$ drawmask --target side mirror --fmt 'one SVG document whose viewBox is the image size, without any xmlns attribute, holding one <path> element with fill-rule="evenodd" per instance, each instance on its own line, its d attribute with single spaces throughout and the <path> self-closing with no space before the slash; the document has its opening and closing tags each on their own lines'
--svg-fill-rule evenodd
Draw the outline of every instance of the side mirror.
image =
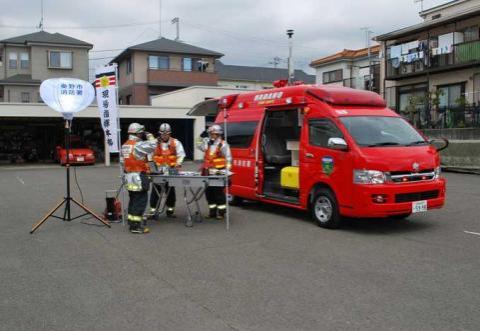
<svg viewBox="0 0 480 331">
<path fill-rule="evenodd" d="M 444 138 L 436 138 L 429 140 L 429 144 L 431 145 L 439 152 L 445 149 L 449 146 L 449 142 L 448 139 Z"/>
<path fill-rule="evenodd" d="M 335 138 L 329 138 L 327 144 L 328 148 L 345 151 L 348 150 L 348 146 L 346 142 L 343 138 L 337 138 L 333 137 Z"/>
</svg>

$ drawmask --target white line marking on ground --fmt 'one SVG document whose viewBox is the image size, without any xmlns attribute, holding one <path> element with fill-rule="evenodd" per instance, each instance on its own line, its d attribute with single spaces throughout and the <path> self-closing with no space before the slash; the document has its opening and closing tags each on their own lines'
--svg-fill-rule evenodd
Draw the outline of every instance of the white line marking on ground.
<svg viewBox="0 0 480 331">
<path fill-rule="evenodd" d="M 23 185 L 25 185 L 25 182 L 22 180 L 24 179 L 22 179 L 18 176 L 16 177 L 19 182 Z"/>
<path fill-rule="evenodd" d="M 476 235 L 480 236 L 480 233 L 467 231 L 464 231 L 464 233 Z"/>
</svg>

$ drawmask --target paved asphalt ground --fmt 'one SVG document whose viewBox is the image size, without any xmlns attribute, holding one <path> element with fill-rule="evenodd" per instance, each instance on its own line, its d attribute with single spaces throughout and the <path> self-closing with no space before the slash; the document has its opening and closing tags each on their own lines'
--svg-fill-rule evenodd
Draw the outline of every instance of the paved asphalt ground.
<svg viewBox="0 0 480 331">
<path fill-rule="evenodd" d="M 151 233 L 147 235 L 132 235 L 120 224 L 113 224 L 111 229 L 100 226 L 92 219 L 63 222 L 52 218 L 31 236 L 29 229 L 62 197 L 64 190 L 64 170 L 58 166 L 39 167 L 0 168 L 0 329 L 5 330 L 343 330 L 478 330 L 480 326 L 480 236 L 465 231 L 480 233 L 480 176 L 448 173 L 448 201 L 444 209 L 414 216 L 409 221 L 381 220 L 348 220 L 341 230 L 327 230 L 316 227 L 303 214 L 287 209 L 253 203 L 231 209 L 232 226 L 228 233 L 219 221 L 209 221 L 190 228 L 184 227 L 181 217 L 185 215 L 183 200 L 178 203 L 178 220 L 164 220 L 151 224 Z M 118 168 L 78 167 L 78 177 L 85 196 L 85 203 L 99 213 L 104 209 L 104 191 L 115 187 Z"/>
</svg>

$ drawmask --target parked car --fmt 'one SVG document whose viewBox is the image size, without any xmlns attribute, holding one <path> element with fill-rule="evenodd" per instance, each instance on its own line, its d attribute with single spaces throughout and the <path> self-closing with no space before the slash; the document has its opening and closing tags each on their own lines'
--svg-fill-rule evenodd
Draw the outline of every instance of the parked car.
<svg viewBox="0 0 480 331">
<path fill-rule="evenodd" d="M 69 156 L 69 164 L 87 164 L 94 165 L 96 160 L 94 151 L 91 148 L 86 146 L 78 139 L 72 138 Z M 67 161 L 67 156 L 65 147 L 57 146 L 56 149 L 56 154 L 55 158 L 61 165 L 65 165 Z"/>
</svg>

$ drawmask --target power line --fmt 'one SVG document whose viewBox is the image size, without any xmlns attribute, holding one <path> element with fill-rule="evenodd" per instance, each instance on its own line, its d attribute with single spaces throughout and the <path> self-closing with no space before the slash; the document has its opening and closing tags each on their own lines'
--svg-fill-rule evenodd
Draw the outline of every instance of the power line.
<svg viewBox="0 0 480 331">
<path fill-rule="evenodd" d="M 84 26 L 48 26 L 48 29 L 62 29 L 69 30 L 96 29 L 115 28 L 119 28 L 139 26 L 158 24 L 161 22 L 165 22 L 170 20 L 164 20 L 160 21 L 156 20 L 154 21 L 143 22 L 133 23 L 129 23 L 110 25 L 106 25 Z M 28 29 L 35 29 L 39 26 L 26 26 L 14 25 L 0 24 L 0 28 Z M 46 28 L 44 25 L 44 29 Z"/>
<path fill-rule="evenodd" d="M 117 49 L 111 49 L 97 50 L 89 51 L 89 53 L 98 53 L 103 52 L 118 51 L 122 51 L 126 49 L 124 47 L 123 49 L 121 48 Z"/>
</svg>

